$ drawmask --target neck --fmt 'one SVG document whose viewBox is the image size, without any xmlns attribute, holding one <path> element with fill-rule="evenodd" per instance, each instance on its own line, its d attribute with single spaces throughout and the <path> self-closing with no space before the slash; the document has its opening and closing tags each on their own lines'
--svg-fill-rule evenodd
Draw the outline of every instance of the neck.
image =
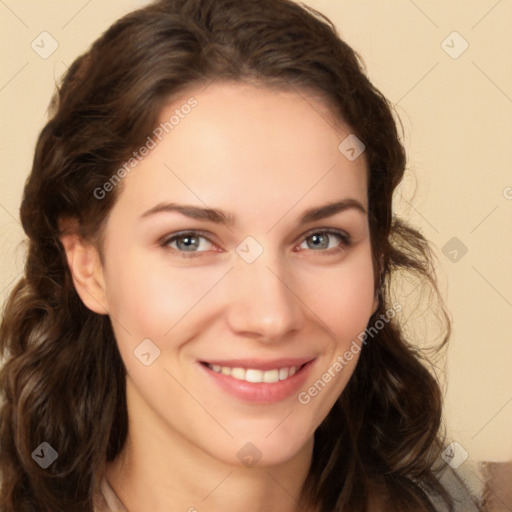
<svg viewBox="0 0 512 512">
<path fill-rule="evenodd" d="M 148 410 L 130 415 L 128 437 L 120 454 L 106 468 L 107 479 L 117 495 L 129 512 L 140 512 L 150 510 L 154 512 L 182 511 L 187 512 L 208 512 L 212 511 L 235 512 L 242 510 L 249 512 L 297 512 L 299 497 L 310 467 L 313 447 L 313 437 L 290 459 L 279 464 L 265 467 L 258 465 L 251 467 L 219 460 L 213 457 L 158 420 L 155 414 Z M 128 403 L 133 390 L 127 381 L 127 395 Z M 128 407 L 128 411 L 135 409 Z"/>
</svg>

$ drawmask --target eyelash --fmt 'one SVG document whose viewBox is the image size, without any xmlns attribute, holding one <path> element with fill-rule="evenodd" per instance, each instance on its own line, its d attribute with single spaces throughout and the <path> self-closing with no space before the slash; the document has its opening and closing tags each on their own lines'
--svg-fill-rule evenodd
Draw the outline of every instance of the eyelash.
<svg viewBox="0 0 512 512">
<path fill-rule="evenodd" d="M 316 251 L 313 249 L 306 249 L 321 253 L 325 255 L 331 255 L 339 253 L 344 249 L 350 246 L 352 242 L 349 234 L 340 230 L 329 228 L 313 230 L 306 233 L 303 240 L 299 245 L 302 245 L 306 240 L 314 235 L 333 235 L 339 238 L 340 242 L 335 248 Z M 176 249 L 170 247 L 169 244 L 182 237 L 189 236 L 197 237 L 206 239 L 209 243 L 213 244 L 203 231 L 183 231 L 164 238 L 158 244 L 165 249 L 170 251 L 180 253 L 185 258 L 196 257 L 207 251 L 193 251 L 189 252 Z"/>
</svg>

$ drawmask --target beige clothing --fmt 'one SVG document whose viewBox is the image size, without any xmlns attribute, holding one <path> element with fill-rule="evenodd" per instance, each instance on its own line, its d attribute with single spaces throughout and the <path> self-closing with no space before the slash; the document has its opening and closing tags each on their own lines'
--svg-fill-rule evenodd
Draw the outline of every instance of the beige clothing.
<svg viewBox="0 0 512 512">
<path fill-rule="evenodd" d="M 469 490 L 460 480 L 456 472 L 451 471 L 448 467 L 442 473 L 441 480 L 454 499 L 455 503 L 455 512 L 478 512 L 479 508 L 475 504 L 475 499 Z M 94 500 L 94 512 L 128 512 L 128 511 L 117 496 L 104 475 L 101 483 L 101 487 Z M 437 499 L 433 498 L 432 500 L 436 512 L 447 512 L 447 508 L 443 505 Z"/>
<path fill-rule="evenodd" d="M 96 495 L 94 499 L 94 512 L 128 512 L 122 503 L 113 490 L 105 476 L 104 476 L 101 482 L 101 486 L 99 491 Z"/>
</svg>

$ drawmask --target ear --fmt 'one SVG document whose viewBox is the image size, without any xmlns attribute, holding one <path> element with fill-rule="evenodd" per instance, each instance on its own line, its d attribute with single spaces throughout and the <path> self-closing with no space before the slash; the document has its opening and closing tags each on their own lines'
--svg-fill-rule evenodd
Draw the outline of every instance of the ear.
<svg viewBox="0 0 512 512">
<path fill-rule="evenodd" d="M 93 244 L 83 241 L 78 235 L 72 234 L 64 234 L 60 239 L 65 250 L 68 264 L 76 291 L 87 308 L 96 313 L 101 314 L 109 314 L 108 305 L 106 295 L 106 287 L 100 258 L 97 249 Z"/>
</svg>

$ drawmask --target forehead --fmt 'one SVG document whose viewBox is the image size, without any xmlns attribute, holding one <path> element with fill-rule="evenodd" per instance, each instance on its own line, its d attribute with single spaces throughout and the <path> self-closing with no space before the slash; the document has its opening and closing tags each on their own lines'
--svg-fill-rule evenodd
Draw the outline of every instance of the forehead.
<svg viewBox="0 0 512 512">
<path fill-rule="evenodd" d="M 278 216 L 298 202 L 302 202 L 304 207 L 319 201 L 338 200 L 344 197 L 354 197 L 366 206 L 366 163 L 363 155 L 351 162 L 338 147 L 351 133 L 350 127 L 334 119 L 326 104 L 302 91 L 286 91 L 233 83 L 214 83 L 205 88 L 190 90 L 164 107 L 159 115 L 160 137 L 155 139 L 156 145 L 136 166 L 124 180 L 120 203 L 130 205 L 134 211 L 149 208 L 161 201 L 184 201 L 226 209 L 274 212 Z"/>
</svg>

